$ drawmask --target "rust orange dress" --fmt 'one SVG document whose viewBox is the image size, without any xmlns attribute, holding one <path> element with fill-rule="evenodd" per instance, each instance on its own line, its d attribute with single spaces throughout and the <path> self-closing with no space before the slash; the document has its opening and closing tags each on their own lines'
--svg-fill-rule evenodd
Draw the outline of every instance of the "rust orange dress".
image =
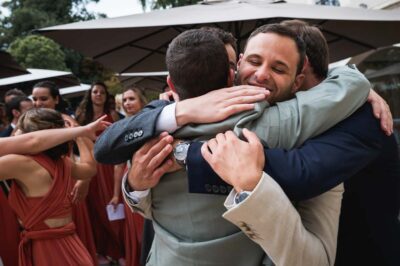
<svg viewBox="0 0 400 266">
<path fill-rule="evenodd" d="M 142 237 L 144 222 L 144 218 L 140 214 L 132 212 L 124 200 L 125 215 L 124 226 L 124 242 L 126 253 L 125 258 L 126 266 L 140 266 L 141 251 L 142 243 Z M 126 166 L 125 170 L 125 174 L 128 172 L 128 167 Z"/>
<path fill-rule="evenodd" d="M 19 225 L 15 214 L 10 207 L 6 196 L 0 188 L 0 251 L 0 256 L 5 266 L 11 266 L 18 265 L 18 254 L 19 232 Z"/>
<path fill-rule="evenodd" d="M 90 220 L 89 214 L 88 213 L 86 200 L 73 205 L 72 212 L 73 220 L 76 226 L 76 230 L 77 234 L 91 256 L 94 263 L 97 264 L 96 248 L 94 240 L 92 226 Z"/>
<path fill-rule="evenodd" d="M 75 226 L 73 222 L 57 228 L 50 228 L 45 224 L 45 220 L 49 219 L 60 218 L 71 216 L 72 210 L 72 205 L 70 197 L 70 189 L 72 180 L 71 173 L 71 164 L 64 158 L 54 161 L 42 154 L 30 157 L 49 172 L 53 179 L 53 183 L 48 193 L 42 197 L 26 197 L 23 191 L 15 181 L 12 187 L 9 196 L 10 205 L 16 213 L 24 228 L 21 234 L 21 240 L 19 246 L 19 265 L 24 266 L 41 265 L 39 266 L 68 265 L 94 265 L 90 256 L 87 250 L 83 245 L 76 233 Z"/>
<path fill-rule="evenodd" d="M 98 254 L 109 256 L 115 260 L 117 260 L 124 257 L 124 236 L 123 232 L 124 224 L 124 220 L 109 221 L 107 216 L 106 207 L 113 195 L 114 177 L 114 166 L 112 165 L 97 163 L 97 173 L 91 180 L 87 198 L 89 215 L 92 223 L 93 233 Z M 110 122 L 114 122 L 111 115 L 107 115 L 106 121 Z M 100 135 L 101 131 L 97 133 Z"/>
</svg>

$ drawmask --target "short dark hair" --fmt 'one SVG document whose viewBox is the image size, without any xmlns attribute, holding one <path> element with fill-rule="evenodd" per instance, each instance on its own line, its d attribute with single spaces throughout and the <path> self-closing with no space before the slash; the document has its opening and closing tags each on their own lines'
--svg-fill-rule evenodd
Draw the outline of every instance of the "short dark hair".
<svg viewBox="0 0 400 266">
<path fill-rule="evenodd" d="M 56 83 L 52 82 L 54 81 L 44 80 L 46 81 L 41 81 L 37 83 L 33 86 L 33 89 L 38 88 L 44 88 L 48 89 L 50 94 L 54 99 L 58 98 L 58 103 L 55 107 L 56 110 L 62 113 L 66 114 L 67 112 L 68 105 L 65 101 L 60 94 L 59 89 L 59 88 Z"/>
<path fill-rule="evenodd" d="M 65 127 L 65 123 L 61 113 L 55 110 L 47 108 L 34 108 L 25 112 L 20 118 L 16 127 L 24 133 L 27 133 L 46 129 L 63 128 Z M 66 155 L 69 151 L 69 143 L 67 142 L 56 146 L 43 152 L 45 154 L 52 159 L 55 160 L 59 159 L 61 156 Z"/>
<path fill-rule="evenodd" d="M 300 74 L 303 68 L 305 57 L 305 43 L 290 27 L 275 23 L 273 24 L 266 24 L 262 26 L 259 27 L 252 32 L 248 39 L 245 48 L 246 51 L 247 44 L 251 38 L 261 33 L 272 33 L 292 39 L 295 43 L 299 54 L 299 62 L 298 62 L 296 74 Z"/>
<path fill-rule="evenodd" d="M 206 30 L 196 29 L 192 29 L 182 33 L 172 40 L 168 48 L 166 56 L 166 63 L 169 73 L 171 79 L 181 100 L 204 94 L 212 90 L 225 87 L 227 84 L 229 73 L 229 62 L 227 53 L 223 42 L 216 34 Z"/>
<path fill-rule="evenodd" d="M 224 44 L 225 45 L 231 45 L 235 52 L 237 53 L 237 40 L 233 35 L 233 34 L 220 28 L 216 27 L 203 26 L 205 27 L 201 27 L 200 29 L 212 32 L 216 34 L 221 40 Z"/>
<path fill-rule="evenodd" d="M 289 27 L 296 32 L 299 37 L 302 38 L 306 46 L 306 53 L 307 57 L 315 75 L 320 79 L 324 79 L 327 77 L 329 64 L 329 50 L 327 42 L 320 29 L 316 26 L 309 25 L 307 22 L 299 20 L 286 20 L 281 22 L 281 24 Z"/>
<path fill-rule="evenodd" d="M 9 96 L 26 96 L 26 94 L 21 90 L 16 88 L 12 88 L 14 89 L 7 90 L 4 96 L 4 98 L 8 97 Z"/>
<path fill-rule="evenodd" d="M 7 118 L 9 121 L 10 123 L 14 118 L 14 116 L 12 111 L 15 110 L 21 111 L 21 102 L 27 101 L 31 102 L 31 101 L 28 97 L 24 96 L 17 96 L 13 98 L 9 101 L 9 102 L 5 104 L 6 108 L 6 112 Z"/>
</svg>

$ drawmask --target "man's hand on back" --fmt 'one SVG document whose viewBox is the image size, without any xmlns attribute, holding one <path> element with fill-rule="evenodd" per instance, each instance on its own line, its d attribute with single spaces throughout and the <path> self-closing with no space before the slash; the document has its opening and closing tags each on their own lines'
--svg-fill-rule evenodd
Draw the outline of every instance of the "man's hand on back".
<svg viewBox="0 0 400 266">
<path fill-rule="evenodd" d="M 152 188 L 157 185 L 160 179 L 170 168 L 173 164 L 171 159 L 167 159 L 172 150 L 173 137 L 164 132 L 159 136 L 149 141 L 134 154 L 132 158 L 132 166 L 128 175 L 128 180 L 129 184 L 134 190 L 141 191 Z"/>
<path fill-rule="evenodd" d="M 371 104 L 373 109 L 374 116 L 380 120 L 381 127 L 384 132 L 389 136 L 393 133 L 393 120 L 391 112 L 389 107 L 385 100 L 380 96 L 373 90 L 371 88 L 369 95 L 367 99 Z"/>
<path fill-rule="evenodd" d="M 254 109 L 254 103 L 260 101 L 265 100 L 269 93 L 269 91 L 264 88 L 246 85 L 232 87 L 215 90 L 201 96 L 181 101 L 177 103 L 175 112 L 178 127 L 191 123 L 203 124 L 204 123 L 211 123 L 221 121 L 232 115 L 245 111 Z"/>
<path fill-rule="evenodd" d="M 204 158 L 218 175 L 226 182 L 232 185 L 237 192 L 244 190 L 251 191 L 255 188 L 261 178 L 265 160 L 263 147 L 257 136 L 252 132 L 244 128 L 243 134 L 247 141 L 240 140 L 232 131 L 228 131 L 224 134 L 219 134 L 214 138 L 203 144 L 201 151 Z"/>
</svg>

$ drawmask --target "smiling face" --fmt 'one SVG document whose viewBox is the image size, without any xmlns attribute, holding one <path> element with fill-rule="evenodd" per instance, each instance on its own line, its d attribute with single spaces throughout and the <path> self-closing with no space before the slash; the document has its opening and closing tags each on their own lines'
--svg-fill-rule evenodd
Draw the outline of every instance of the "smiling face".
<svg viewBox="0 0 400 266">
<path fill-rule="evenodd" d="M 56 106 L 57 105 L 59 101 L 58 97 L 54 98 L 51 94 L 49 89 L 44 87 L 37 87 L 33 89 L 32 93 L 32 97 L 34 105 L 37 108 L 47 108 L 55 110 Z"/>
<path fill-rule="evenodd" d="M 238 83 L 264 87 L 271 92 L 268 100 L 271 104 L 292 98 L 302 82 L 303 75 L 296 75 L 297 68 L 300 57 L 296 44 L 291 38 L 279 35 L 275 33 L 258 33 L 248 41 L 244 54 L 241 55 L 238 64 Z"/>
<path fill-rule="evenodd" d="M 143 106 L 139 97 L 134 91 L 130 89 L 124 92 L 122 98 L 123 106 L 125 113 L 129 116 L 131 116 L 135 114 L 141 110 Z"/>
<path fill-rule="evenodd" d="M 95 85 L 92 89 L 91 94 L 91 98 L 93 105 L 104 106 L 104 103 L 105 105 L 107 95 L 106 94 L 106 90 L 103 86 L 99 85 Z"/>
</svg>

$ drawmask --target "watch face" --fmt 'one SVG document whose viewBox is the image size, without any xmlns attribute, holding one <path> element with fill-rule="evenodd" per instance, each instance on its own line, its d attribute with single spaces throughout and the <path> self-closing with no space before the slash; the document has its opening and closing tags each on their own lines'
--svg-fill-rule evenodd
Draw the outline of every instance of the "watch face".
<svg viewBox="0 0 400 266">
<path fill-rule="evenodd" d="M 180 143 L 175 147 L 174 154 L 176 160 L 179 161 L 184 161 L 186 159 L 187 155 L 187 153 L 189 145 L 188 143 Z"/>
</svg>

